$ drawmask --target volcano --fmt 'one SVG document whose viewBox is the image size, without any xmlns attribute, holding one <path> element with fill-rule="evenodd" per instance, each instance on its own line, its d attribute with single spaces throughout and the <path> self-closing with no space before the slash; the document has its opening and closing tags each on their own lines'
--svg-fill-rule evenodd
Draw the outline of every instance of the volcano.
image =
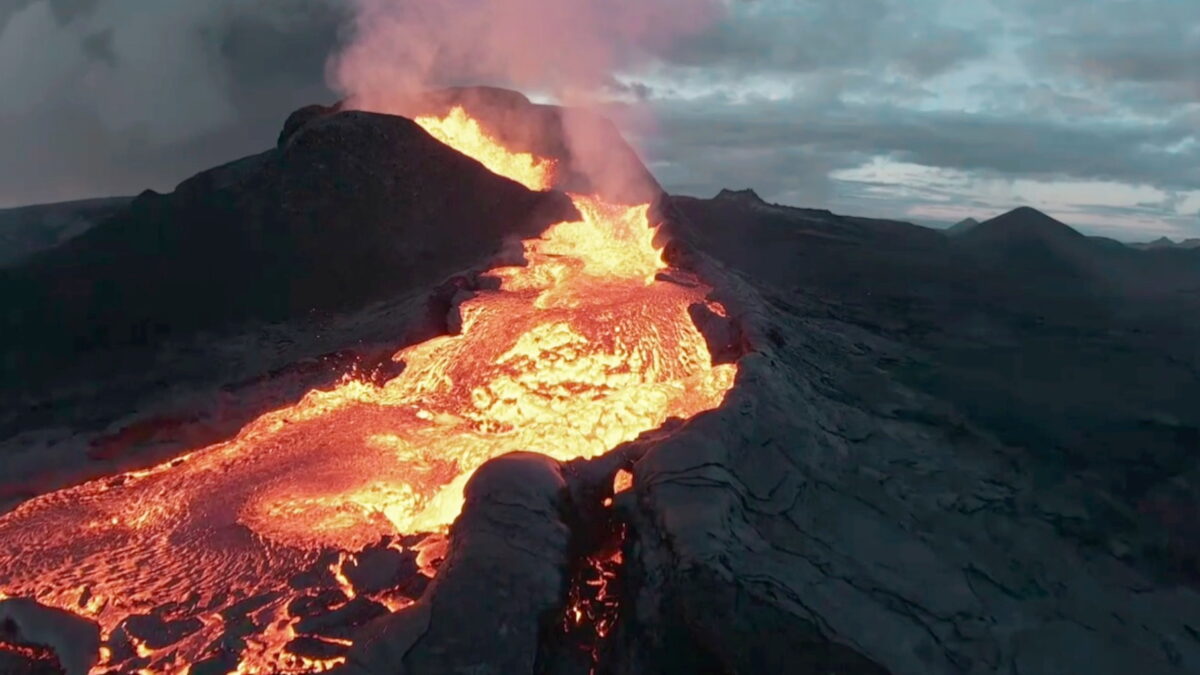
<svg viewBox="0 0 1200 675">
<path fill-rule="evenodd" d="M 770 204 L 748 189 L 704 199 L 666 195 L 609 122 L 486 87 L 397 98 L 385 113 L 310 106 L 289 117 L 274 149 L 195 176 L 168 195 L 145 193 L 81 234 L 10 267 L 0 281 L 17 301 L 4 318 L 8 416 L 4 449 L 22 486 L 0 519 L 0 666 L 17 672 L 164 673 L 737 673 L 1188 672 L 1200 666 L 1196 515 L 1199 325 L 1162 319 L 1192 308 L 1200 282 L 1184 259 L 1167 265 L 1102 248 L 1049 217 L 1018 211 L 953 238 L 915 225 Z M 1025 268 L 1004 261 L 1027 244 L 1052 252 Z"/>
<path fill-rule="evenodd" d="M 517 235 L 525 213 L 551 202 L 571 212 L 460 288 L 452 309 L 453 335 L 431 338 L 395 353 L 398 374 L 377 385 L 351 378 L 247 424 L 233 440 L 178 456 L 167 463 L 28 500 L 0 522 L 0 535 L 7 543 L 5 592 L 62 608 L 78 603 L 80 588 L 106 639 L 102 668 L 187 673 L 193 666 L 225 663 L 245 672 L 321 671 L 340 663 L 352 637 L 312 626 L 303 607 L 333 593 L 334 612 L 359 605 L 344 631 L 366 616 L 402 610 L 414 600 L 387 581 L 355 584 L 355 571 L 370 554 L 407 561 L 411 573 L 435 576 L 423 553 L 438 543 L 463 508 L 465 485 L 486 460 L 520 450 L 563 461 L 596 457 L 674 419 L 686 419 L 719 405 L 737 372 L 734 364 L 716 364 L 691 314 L 726 315 L 702 281 L 664 261 L 647 204 L 614 203 L 601 194 L 550 193 L 569 172 L 567 161 L 510 149 L 457 103 L 444 114 L 382 120 L 354 112 L 302 111 L 286 127 L 280 145 L 289 149 L 366 132 L 373 144 L 390 139 L 430 158 L 405 169 L 435 181 L 451 174 L 470 190 L 494 183 L 498 202 L 519 213 L 465 214 L 495 226 L 508 216 Z M 398 261 L 385 255 L 397 246 L 354 236 L 340 254 L 361 261 L 360 277 L 318 277 L 289 295 L 319 309 L 358 298 L 379 282 L 371 271 L 407 267 L 410 280 L 426 261 Z M 60 273 L 60 259 L 104 261 L 98 273 L 128 274 L 137 256 L 112 256 L 112 231 L 129 232 L 130 224 L 109 222 L 76 244 L 36 260 L 19 271 L 29 275 Z M 193 182 L 275 182 L 287 196 L 288 182 L 272 165 L 287 155 L 246 159 Z M 309 259 L 322 244 L 330 254 L 346 236 L 306 218 L 279 243 Z M 171 246 L 201 247 L 212 232 L 184 223 L 185 232 L 155 235 L 168 262 L 181 254 Z M 262 627 L 228 646 L 229 624 L 247 604 Z M 401 196 L 401 222 L 438 227 Z M 246 283 L 250 264 L 229 261 L 230 279 Z M 187 204 L 199 186 L 184 184 L 172 198 Z M 482 248 L 500 248 L 494 233 L 484 226 Z M 191 270 L 161 274 L 169 280 L 195 281 Z M 299 581 L 316 567 L 327 583 Z M 439 257 L 462 264 L 452 246 Z M 233 302 L 234 312 L 264 308 Z M 89 243 L 107 255 L 80 253 Z M 386 246 L 382 257 L 362 245 Z M 119 275 L 111 284 L 125 296 Z M 249 251 L 266 247 L 251 238 Z M 45 538 L 45 531 L 75 534 Z M 270 237 L 271 217 L 260 232 Z M 381 180 L 401 180 L 403 170 Z"/>
</svg>

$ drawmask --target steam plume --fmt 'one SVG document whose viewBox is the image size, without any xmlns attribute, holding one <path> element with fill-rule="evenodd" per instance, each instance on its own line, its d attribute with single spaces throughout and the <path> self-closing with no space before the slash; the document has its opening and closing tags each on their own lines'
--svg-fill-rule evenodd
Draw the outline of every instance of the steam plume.
<svg viewBox="0 0 1200 675">
<path fill-rule="evenodd" d="M 407 115 L 405 100 L 409 94 L 448 86 L 489 84 L 514 88 L 528 94 L 548 94 L 572 108 L 563 115 L 561 132 L 575 170 L 594 191 L 626 203 L 652 200 L 661 190 L 653 178 L 621 151 L 612 129 L 589 113 L 618 82 L 616 74 L 634 71 L 652 61 L 673 39 L 708 27 L 723 6 L 720 0 L 354 0 L 356 10 L 353 34 L 345 50 L 331 62 L 330 76 L 333 86 L 345 92 L 351 107 Z M 645 115 L 625 109 L 622 121 L 646 125 Z"/>
<path fill-rule="evenodd" d="M 707 26 L 722 5 L 718 0 L 451 0 L 353 0 L 357 10 L 352 41 L 332 66 L 333 81 L 358 105 L 379 105 L 388 92 L 436 86 L 485 83 L 514 86 L 525 91 L 543 91 L 569 102 L 587 96 L 612 83 L 614 73 L 645 62 L 668 41 Z"/>
</svg>

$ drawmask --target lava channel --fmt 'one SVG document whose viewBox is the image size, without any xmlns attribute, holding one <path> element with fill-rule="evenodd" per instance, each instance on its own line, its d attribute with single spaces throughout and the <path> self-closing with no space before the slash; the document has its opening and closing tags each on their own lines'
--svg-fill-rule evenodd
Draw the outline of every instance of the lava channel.
<svg viewBox="0 0 1200 675">
<path fill-rule="evenodd" d="M 718 406 L 734 382 L 735 364 L 713 365 L 706 343 L 689 316 L 688 306 L 707 303 L 709 287 L 658 280 L 666 266 L 647 217 L 649 206 L 613 204 L 593 195 L 570 195 L 582 218 L 553 225 L 540 237 L 523 242 L 527 265 L 491 269 L 499 284 L 461 303 L 462 332 L 407 347 L 393 357 L 407 365 L 399 376 L 381 385 L 351 379 L 256 419 L 230 441 L 197 450 L 162 465 L 91 482 L 34 498 L 0 518 L 0 596 L 27 597 L 95 619 L 102 629 L 104 659 L 92 672 L 186 673 L 194 664 L 221 658 L 238 674 L 320 672 L 340 663 L 350 638 L 337 630 L 306 638 L 304 613 L 314 606 L 347 615 L 402 609 L 409 600 L 385 593 L 356 593 L 344 571 L 365 548 L 385 542 L 399 555 L 420 555 L 429 544 L 407 534 L 444 533 L 462 508 L 464 484 L 487 459 L 518 450 L 540 452 L 559 460 L 594 457 L 674 417 L 687 418 Z M 553 186 L 555 162 L 506 149 L 462 109 L 441 117 L 418 117 L 418 123 L 447 144 L 533 190 Z"/>
</svg>

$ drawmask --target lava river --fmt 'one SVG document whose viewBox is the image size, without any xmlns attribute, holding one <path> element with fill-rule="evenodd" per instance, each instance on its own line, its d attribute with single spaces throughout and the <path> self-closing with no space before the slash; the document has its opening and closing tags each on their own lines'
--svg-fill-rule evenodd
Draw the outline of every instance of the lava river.
<svg viewBox="0 0 1200 675">
<path fill-rule="evenodd" d="M 674 417 L 686 418 L 719 405 L 734 381 L 735 365 L 713 365 L 704 339 L 689 317 L 688 306 L 706 301 L 707 287 L 659 280 L 665 266 L 644 205 L 612 205 L 592 196 L 571 195 L 582 219 L 553 225 L 541 238 L 524 241 L 526 265 L 494 268 L 495 290 L 482 291 L 460 304 L 461 332 L 404 348 L 393 357 L 406 365 L 400 375 L 380 386 L 349 379 L 331 390 L 311 392 L 294 405 L 262 416 L 245 427 L 233 440 L 198 450 L 153 468 L 94 481 L 29 500 L 0 519 L 0 596 L 28 597 L 93 618 L 101 625 L 106 646 L 95 672 L 183 673 L 222 650 L 233 650 L 238 673 L 317 672 L 338 664 L 339 657 L 299 656 L 285 647 L 297 636 L 288 608 L 307 592 L 296 576 L 323 564 L 343 587 L 339 564 L 382 537 L 445 532 L 461 509 L 464 482 L 488 459 L 517 449 L 540 452 L 561 460 L 596 456 Z M 553 185 L 554 162 L 506 150 L 459 108 L 444 116 L 417 119 L 435 137 L 534 190 Z M 137 637 L 130 620 L 152 616 L 170 637 L 154 641 Z M 396 611 L 412 600 L 380 596 L 373 599 Z"/>
</svg>

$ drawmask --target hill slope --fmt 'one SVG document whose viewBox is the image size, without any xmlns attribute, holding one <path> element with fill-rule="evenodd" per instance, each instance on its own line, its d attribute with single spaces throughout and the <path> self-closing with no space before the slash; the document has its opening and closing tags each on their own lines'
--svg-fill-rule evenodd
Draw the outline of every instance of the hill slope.
<svg viewBox="0 0 1200 675">
<path fill-rule="evenodd" d="M 505 238 L 527 236 L 574 212 L 562 194 L 531 192 L 436 141 L 412 121 L 398 117 L 359 112 L 315 114 L 309 109 L 276 148 L 196 175 L 165 196 L 147 191 L 103 224 L 2 274 L 0 290 L 14 299 L 0 325 L 0 347 L 11 356 L 4 364 L 8 371 L 36 379 L 47 367 L 55 371 L 95 351 L 152 346 L 159 341 L 200 331 L 222 330 L 244 320 L 279 321 L 333 311 L 345 311 L 401 291 L 433 284 L 497 251 Z"/>
<path fill-rule="evenodd" d="M 113 197 L 20 207 L 0 210 L 0 267 L 12 266 L 38 252 L 61 244 L 79 235 L 127 206 L 132 197 Z"/>
</svg>

